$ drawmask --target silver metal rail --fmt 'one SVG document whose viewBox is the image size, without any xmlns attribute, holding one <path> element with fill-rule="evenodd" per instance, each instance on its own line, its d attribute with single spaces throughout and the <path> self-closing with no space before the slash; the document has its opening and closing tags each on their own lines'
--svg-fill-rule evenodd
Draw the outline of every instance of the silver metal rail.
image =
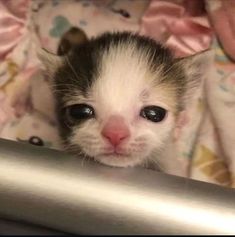
<svg viewBox="0 0 235 237">
<path fill-rule="evenodd" d="M 215 185 L 168 175 L 153 171 L 139 168 L 132 168 L 128 169 L 107 167 L 94 162 L 72 157 L 62 152 L 0 139 L 0 218 L 5 218 L 13 220 L 19 220 L 64 232 L 76 234 L 235 234 L 235 193 L 233 189 L 223 188 Z"/>
</svg>

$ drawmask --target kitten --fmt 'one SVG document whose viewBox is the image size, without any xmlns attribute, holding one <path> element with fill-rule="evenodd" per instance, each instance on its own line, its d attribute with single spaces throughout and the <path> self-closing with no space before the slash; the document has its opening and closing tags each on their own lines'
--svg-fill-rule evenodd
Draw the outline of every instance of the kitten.
<svg viewBox="0 0 235 237">
<path fill-rule="evenodd" d="M 161 166 L 165 167 L 169 161 L 165 161 L 162 152 L 171 142 L 175 125 L 180 112 L 185 108 L 185 104 L 189 102 L 196 88 L 201 82 L 206 73 L 211 52 L 207 51 L 182 59 L 174 59 L 169 50 L 153 40 L 143 36 L 127 32 L 120 33 L 105 33 L 89 40 L 85 39 L 79 44 L 73 44 L 65 56 L 57 56 L 45 51 L 39 54 L 46 67 L 46 71 L 50 77 L 56 103 L 56 113 L 60 134 L 63 140 L 65 149 L 76 154 L 81 154 L 107 165 L 121 167 L 132 167 L 138 165 L 149 165 L 161 161 Z"/>
</svg>

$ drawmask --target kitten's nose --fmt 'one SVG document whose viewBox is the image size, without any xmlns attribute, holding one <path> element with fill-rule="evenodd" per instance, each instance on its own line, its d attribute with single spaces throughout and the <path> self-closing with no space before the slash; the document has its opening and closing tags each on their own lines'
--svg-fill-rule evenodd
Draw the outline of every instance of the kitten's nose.
<svg viewBox="0 0 235 237">
<path fill-rule="evenodd" d="M 119 130 L 117 131 L 106 131 L 102 132 L 102 135 L 107 138 L 112 145 L 115 146 L 119 145 L 121 142 L 129 136 L 128 130 Z"/>
<path fill-rule="evenodd" d="M 102 131 L 101 134 L 106 138 L 107 138 L 112 145 L 115 146 L 119 145 L 120 143 L 130 136 L 130 132 L 127 126 L 124 122 L 124 120 L 122 117 L 118 116 L 112 116 L 107 122 L 104 126 Z"/>
</svg>

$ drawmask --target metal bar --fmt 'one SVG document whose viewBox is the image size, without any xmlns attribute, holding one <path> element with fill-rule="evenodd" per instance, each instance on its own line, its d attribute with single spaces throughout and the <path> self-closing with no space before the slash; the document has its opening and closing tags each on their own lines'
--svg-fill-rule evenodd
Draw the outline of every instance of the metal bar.
<svg viewBox="0 0 235 237">
<path fill-rule="evenodd" d="M 23 223 L 19 221 L 14 221 L 0 218 L 0 236 L 7 235 L 19 235 L 23 236 L 28 235 L 43 235 L 47 236 L 50 235 L 63 236 L 67 236 L 67 235 L 61 232 L 55 231 L 44 227 L 38 226 L 36 226 L 31 223 Z"/>
<path fill-rule="evenodd" d="M 5 140 L 0 140 L 0 217 L 15 220 L 19 220 L 73 234 L 235 234 L 235 193 L 234 189 L 224 188 L 216 185 L 164 174 L 150 170 L 138 168 L 113 168 L 104 166 L 94 162 L 70 156 L 62 152 L 52 150 Z"/>
</svg>

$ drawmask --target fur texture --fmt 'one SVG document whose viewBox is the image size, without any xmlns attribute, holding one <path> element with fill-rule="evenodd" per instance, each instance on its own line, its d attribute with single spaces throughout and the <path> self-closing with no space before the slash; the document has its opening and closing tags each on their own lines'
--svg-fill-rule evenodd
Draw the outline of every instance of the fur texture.
<svg viewBox="0 0 235 237">
<path fill-rule="evenodd" d="M 85 42 L 73 45 L 68 53 L 61 57 L 42 52 L 41 57 L 51 78 L 51 83 L 56 101 L 56 111 L 60 133 L 66 149 L 71 152 L 93 158 L 103 164 L 121 167 L 140 165 L 147 165 L 158 161 L 158 157 L 170 141 L 179 113 L 190 100 L 194 90 L 200 83 L 207 68 L 210 52 L 206 52 L 183 59 L 175 60 L 168 49 L 151 39 L 127 32 L 121 33 L 107 33 Z M 69 123 L 66 108 L 76 104 L 85 104 L 94 109 L 94 116 L 87 119 L 79 119 L 73 124 Z M 147 106 L 158 106 L 166 110 L 166 115 L 161 122 L 153 122 L 141 116 L 141 110 Z M 103 134 L 104 128 L 114 123 L 110 129 L 116 130 L 124 128 L 128 133 L 118 146 L 114 146 Z"/>
</svg>

